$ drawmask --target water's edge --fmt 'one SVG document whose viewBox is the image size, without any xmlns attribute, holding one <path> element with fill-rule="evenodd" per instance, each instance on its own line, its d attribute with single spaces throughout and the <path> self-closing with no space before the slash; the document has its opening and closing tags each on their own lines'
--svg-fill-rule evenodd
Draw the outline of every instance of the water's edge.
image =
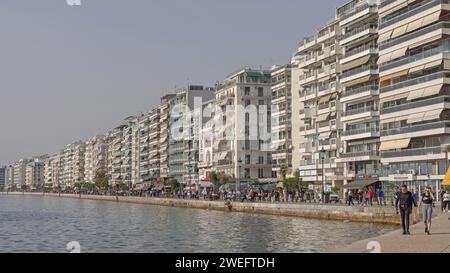
<svg viewBox="0 0 450 273">
<path fill-rule="evenodd" d="M 326 220 L 333 220 L 357 222 L 371 223 L 390 224 L 399 225 L 399 219 L 393 211 L 393 208 L 385 207 L 352 207 L 332 205 L 306 204 L 284 204 L 262 203 L 247 203 L 233 202 L 230 207 L 222 201 L 205 201 L 177 199 L 155 198 L 112 196 L 80 195 L 71 194 L 35 193 L 24 193 L 16 192 L 10 193 L 0 192 L 0 195 L 24 195 L 61 198 L 79 199 L 86 200 L 116 202 L 136 204 L 184 208 L 237 212 L 282 216 L 300 217 L 304 218 Z"/>
</svg>

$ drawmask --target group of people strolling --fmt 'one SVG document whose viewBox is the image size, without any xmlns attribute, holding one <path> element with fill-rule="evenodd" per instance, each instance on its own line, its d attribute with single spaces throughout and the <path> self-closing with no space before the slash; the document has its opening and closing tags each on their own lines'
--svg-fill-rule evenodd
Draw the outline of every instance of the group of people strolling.
<svg viewBox="0 0 450 273">
<path fill-rule="evenodd" d="M 424 192 L 421 194 L 419 202 L 417 202 L 413 194 L 409 191 L 407 186 L 403 185 L 400 189 L 397 189 L 394 195 L 395 203 L 395 207 L 398 215 L 400 214 L 402 225 L 403 231 L 403 235 L 409 235 L 410 233 L 409 226 L 410 228 L 410 216 L 413 211 L 413 206 L 417 208 L 422 208 L 423 221 L 425 226 L 425 233 L 431 236 L 431 229 L 433 210 L 434 204 L 436 200 L 431 187 L 426 187 Z M 441 208 L 443 212 L 448 212 L 450 204 L 450 192 L 443 189 L 440 191 Z"/>
</svg>

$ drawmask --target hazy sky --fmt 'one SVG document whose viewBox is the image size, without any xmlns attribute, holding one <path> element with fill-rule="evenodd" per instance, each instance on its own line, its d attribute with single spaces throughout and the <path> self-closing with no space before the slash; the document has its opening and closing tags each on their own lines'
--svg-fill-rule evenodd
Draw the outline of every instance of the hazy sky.
<svg viewBox="0 0 450 273">
<path fill-rule="evenodd" d="M 268 67 L 289 62 L 300 40 L 332 18 L 336 6 L 342 4 L 342 0 L 113 0 L 81 0 L 81 7 L 68 6 L 65 0 L 0 0 L 0 163 L 6 164 L 19 158 L 55 152 L 66 144 L 104 132 L 120 123 L 125 117 L 147 111 L 157 104 L 162 95 L 188 83 L 211 85 L 243 66 Z"/>
</svg>

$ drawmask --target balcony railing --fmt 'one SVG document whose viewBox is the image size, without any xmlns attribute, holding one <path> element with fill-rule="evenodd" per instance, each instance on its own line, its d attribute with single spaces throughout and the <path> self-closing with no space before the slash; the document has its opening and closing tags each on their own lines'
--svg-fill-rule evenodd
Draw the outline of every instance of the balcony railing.
<svg viewBox="0 0 450 273">
<path fill-rule="evenodd" d="M 363 26 L 356 28 L 349 32 L 343 35 L 342 39 L 346 39 L 353 36 L 357 34 L 365 31 L 370 29 L 375 30 L 377 30 L 378 26 L 375 24 L 364 24 Z"/>
<path fill-rule="evenodd" d="M 438 47 L 423 51 L 423 52 L 410 56 L 405 57 L 400 59 L 393 62 L 388 63 L 385 65 L 380 66 L 380 71 L 386 71 L 390 69 L 408 64 L 439 54 L 450 52 L 450 40 L 445 40 L 442 45 L 438 46 Z"/>
<path fill-rule="evenodd" d="M 349 152 L 341 154 L 341 157 L 344 158 L 360 157 L 369 156 L 380 156 L 380 152 L 378 151 L 361 151 L 357 152 Z"/>
<path fill-rule="evenodd" d="M 349 136 L 368 133 L 373 133 L 375 134 L 380 132 L 379 128 L 372 128 L 371 127 L 367 128 L 356 129 L 345 131 L 343 132 L 343 136 Z"/>
<path fill-rule="evenodd" d="M 349 70 L 345 72 L 342 74 L 342 78 L 345 78 L 353 76 L 366 71 L 373 70 L 377 70 L 378 68 L 378 66 L 373 64 L 367 64 L 358 68 Z"/>
<path fill-rule="evenodd" d="M 410 149 L 395 151 L 387 151 L 382 153 L 383 158 L 407 157 L 412 156 L 417 156 L 434 155 L 443 153 L 442 148 L 440 147 L 426 147 L 428 148 Z"/>
<path fill-rule="evenodd" d="M 371 106 L 367 107 L 363 107 L 346 111 L 341 115 L 345 116 L 349 116 L 363 113 L 368 112 L 373 112 L 378 111 L 378 108 L 374 106 Z"/>
<path fill-rule="evenodd" d="M 380 90 L 381 93 L 383 93 L 415 85 L 443 78 L 450 77 L 450 72 L 444 72 L 440 71 L 435 73 L 411 79 L 406 80 L 389 86 L 383 87 Z"/>
<path fill-rule="evenodd" d="M 431 1 L 427 1 L 425 2 L 429 2 L 414 8 L 406 12 L 381 22 L 380 27 L 380 29 L 382 29 L 401 21 L 405 19 L 413 16 L 429 9 L 435 6 L 443 4 L 449 4 L 450 2 L 449 0 L 432 0 Z"/>
<path fill-rule="evenodd" d="M 347 58 L 355 55 L 362 52 L 373 49 L 378 49 L 378 46 L 375 44 L 366 44 L 362 46 L 361 46 L 346 52 L 343 58 Z"/>
<path fill-rule="evenodd" d="M 419 30 L 399 37 L 388 41 L 382 42 L 379 47 L 381 51 L 382 50 L 389 48 L 402 43 L 413 39 L 439 29 L 444 28 L 450 28 L 450 23 L 448 22 L 439 22 L 437 23 L 429 26 L 425 28 Z"/>
<path fill-rule="evenodd" d="M 450 128 L 450 121 L 445 121 L 441 122 L 437 122 L 425 124 L 416 125 L 412 125 L 404 127 L 392 129 L 384 130 L 381 131 L 381 136 L 384 137 L 394 135 L 423 131 L 428 130 L 439 129 L 444 128 Z"/>
<path fill-rule="evenodd" d="M 358 88 L 346 90 L 342 93 L 341 97 L 346 97 L 355 95 L 361 93 L 369 91 L 378 91 L 379 87 L 378 85 L 369 85 L 367 86 L 363 86 Z"/>
<path fill-rule="evenodd" d="M 408 103 L 400 105 L 393 106 L 388 108 L 385 108 L 381 110 L 381 114 L 386 114 L 405 110 L 418 108 L 420 107 L 432 105 L 440 103 L 443 103 L 450 102 L 450 97 L 446 96 L 440 96 L 442 97 L 438 97 L 430 99 L 423 100 L 415 102 Z"/>
</svg>

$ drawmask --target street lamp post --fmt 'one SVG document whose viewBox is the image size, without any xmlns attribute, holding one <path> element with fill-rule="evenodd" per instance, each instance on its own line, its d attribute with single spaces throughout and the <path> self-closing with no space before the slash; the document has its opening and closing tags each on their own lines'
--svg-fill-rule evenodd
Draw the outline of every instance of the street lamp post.
<svg viewBox="0 0 450 273">
<path fill-rule="evenodd" d="M 238 163 L 238 175 L 236 177 L 236 195 L 238 191 L 239 193 L 240 191 L 240 185 L 241 173 L 241 169 L 242 161 L 240 158 L 237 163 Z"/>
<path fill-rule="evenodd" d="M 322 197 L 322 203 L 325 203 L 325 174 L 324 170 L 325 170 L 324 166 L 325 152 L 326 152 L 323 146 L 322 149 L 320 151 L 320 155 L 322 167 L 322 194 L 321 199 Z"/>
</svg>

